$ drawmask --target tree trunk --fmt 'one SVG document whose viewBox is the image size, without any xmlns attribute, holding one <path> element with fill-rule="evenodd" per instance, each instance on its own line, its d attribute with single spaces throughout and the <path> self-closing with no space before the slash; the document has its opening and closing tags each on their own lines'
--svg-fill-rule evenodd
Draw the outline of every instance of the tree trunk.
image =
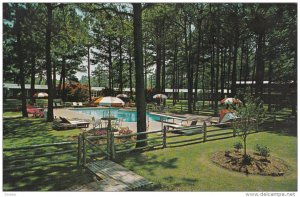
<svg viewBox="0 0 300 197">
<path fill-rule="evenodd" d="M 30 98 L 32 105 L 34 102 L 35 86 L 35 76 L 36 72 L 35 68 L 36 64 L 35 66 L 36 59 L 35 54 L 36 53 L 32 52 L 31 63 L 31 85 Z"/>
<path fill-rule="evenodd" d="M 146 43 L 145 41 L 144 48 L 144 67 L 145 71 L 144 73 L 145 83 L 144 81 L 145 85 L 145 89 L 147 89 L 147 48 Z"/>
<path fill-rule="evenodd" d="M 213 101 L 215 96 L 214 95 L 214 84 L 215 76 L 214 65 L 215 67 L 214 62 L 214 53 L 215 55 L 214 48 L 214 40 L 212 44 L 211 57 L 211 71 L 210 69 L 211 74 L 210 87 L 211 85 L 210 89 L 211 87 L 211 94 L 210 92 L 211 97 L 210 99 L 211 105 L 211 109 L 214 109 L 214 103 Z"/>
<path fill-rule="evenodd" d="M 244 147 L 244 159 L 247 155 L 247 143 L 245 135 L 243 138 L 244 145 L 243 149 Z"/>
<path fill-rule="evenodd" d="M 177 40 L 175 37 L 174 50 L 173 63 L 172 78 L 172 90 L 173 88 L 172 95 L 173 105 L 174 107 L 176 103 L 175 90 L 176 84 L 175 86 L 176 82 L 176 63 L 177 47 Z"/>
<path fill-rule="evenodd" d="M 122 48 L 123 40 L 120 36 L 119 47 L 119 81 L 118 79 L 119 83 L 119 90 L 122 94 L 123 92 L 123 58 L 122 60 L 123 53 Z"/>
<path fill-rule="evenodd" d="M 130 99 L 133 100 L 133 92 L 132 87 L 133 89 L 132 76 L 132 59 L 131 48 L 130 46 L 128 50 L 129 54 L 129 79 L 130 93 Z"/>
<path fill-rule="evenodd" d="M 156 41 L 156 83 L 155 88 L 157 93 L 161 91 L 161 29 L 159 21 L 156 25 L 156 32 L 157 36 Z"/>
<path fill-rule="evenodd" d="M 225 83 L 224 85 L 225 81 L 225 64 L 226 48 L 223 48 L 221 51 L 222 56 L 221 57 L 221 81 L 220 79 L 221 85 L 221 99 L 225 98 L 224 97 L 224 87 Z"/>
<path fill-rule="evenodd" d="M 244 51 L 244 41 L 242 41 L 241 49 L 240 62 L 240 67 L 239 78 L 239 82 L 241 88 L 242 77 L 243 69 L 243 65 Z"/>
<path fill-rule="evenodd" d="M 52 65 L 53 63 L 53 71 L 52 69 L 53 73 L 53 98 L 57 97 L 56 96 L 56 63 L 53 61 Z"/>
<path fill-rule="evenodd" d="M 66 94 L 65 89 L 66 81 L 65 83 L 66 75 L 66 59 L 63 55 L 62 62 L 62 95 L 61 93 L 63 102 L 67 101 L 66 100 Z"/>
<path fill-rule="evenodd" d="M 166 49 L 165 44 L 166 46 L 165 41 L 165 23 L 163 19 L 161 30 L 162 28 L 163 33 L 162 34 L 162 42 L 161 40 L 162 46 L 162 78 L 161 93 L 165 93 L 166 81 Z"/>
<path fill-rule="evenodd" d="M 257 56 L 256 74 L 255 79 L 256 83 L 255 88 L 255 94 L 258 98 L 258 96 L 262 96 L 263 92 L 263 88 L 264 72 L 264 66 L 263 55 L 264 39 L 264 35 L 262 34 L 258 34 L 257 43 L 257 52 L 256 50 Z"/>
<path fill-rule="evenodd" d="M 231 97 L 234 97 L 236 94 L 236 87 L 237 75 L 236 77 L 237 73 L 237 61 L 238 45 L 238 32 L 235 33 L 234 47 L 233 56 L 232 74 L 231 78 L 232 76 L 231 85 Z"/>
<path fill-rule="evenodd" d="M 111 47 L 112 43 L 111 43 L 112 41 L 110 36 L 108 39 L 109 44 L 108 47 L 108 57 L 109 55 L 108 59 L 109 67 L 108 65 L 109 71 L 109 89 L 112 89 L 113 87 L 113 81 L 112 77 L 113 79 L 112 70 L 112 54 Z"/>
<path fill-rule="evenodd" d="M 219 64 L 220 48 L 220 28 L 219 21 L 217 18 L 217 33 L 216 52 L 216 70 L 215 87 L 215 96 L 214 103 L 214 115 L 217 116 L 218 114 L 218 109 L 219 95 L 218 91 L 219 87 L 219 70 L 220 66 Z"/>
<path fill-rule="evenodd" d="M 188 32 L 187 32 L 190 27 L 190 23 L 188 29 L 187 24 L 187 17 L 185 17 L 184 25 L 185 29 L 184 30 L 185 36 L 184 41 L 185 39 L 185 53 L 186 67 L 188 86 L 188 113 L 192 113 L 193 92 L 193 65 L 192 65 L 190 60 L 191 54 L 190 46 L 191 38 L 188 38 Z"/>
<path fill-rule="evenodd" d="M 62 87 L 62 82 L 63 76 L 62 71 L 61 69 L 60 76 L 60 77 L 58 89 L 58 94 L 59 98 L 61 98 L 61 94 L 62 90 L 61 91 Z"/>
<path fill-rule="evenodd" d="M 89 101 L 91 102 L 92 101 L 91 90 L 91 84 L 90 69 L 90 46 L 87 47 L 88 57 L 87 59 L 88 63 L 88 80 L 89 94 Z"/>
<path fill-rule="evenodd" d="M 16 34 L 17 39 L 17 43 L 16 43 L 18 59 L 18 64 L 20 71 L 19 75 L 20 77 L 21 93 L 22 107 L 22 116 L 24 117 L 28 117 L 26 102 L 26 97 L 25 80 L 24 65 L 22 39 L 22 33 L 21 20 L 25 19 L 21 12 L 20 8 L 17 8 L 16 13 L 16 28 L 17 36 Z"/>
<path fill-rule="evenodd" d="M 136 83 L 136 96 L 137 118 L 137 132 L 142 132 L 146 131 L 146 106 L 145 95 L 144 80 L 143 61 L 142 32 L 142 8 L 141 3 L 133 3 L 133 9 L 134 17 L 133 15 L 134 39 L 134 47 L 135 61 Z M 136 143 L 136 147 L 140 147 L 148 145 L 146 141 L 142 142 L 138 142 Z M 147 138 L 147 137 L 144 133 L 143 135 L 139 135 L 137 136 L 137 140 L 142 140 Z"/>
<path fill-rule="evenodd" d="M 271 112 L 271 105 L 272 107 L 271 103 L 272 99 L 271 97 L 272 83 L 273 67 L 273 65 L 271 59 L 269 61 L 269 77 L 268 81 L 269 79 L 268 86 L 268 111 Z"/>
<path fill-rule="evenodd" d="M 46 43 L 45 47 L 46 55 L 46 65 L 47 75 L 48 93 L 48 109 L 47 122 L 52 122 L 54 118 L 53 115 L 53 89 L 52 84 L 53 86 L 52 80 L 52 76 L 51 69 L 52 71 L 51 64 L 51 41 L 52 15 L 52 9 L 53 9 L 51 4 L 46 4 L 47 10 L 47 17 L 46 36 Z"/>
<path fill-rule="evenodd" d="M 249 45 L 247 41 L 246 46 L 246 52 L 245 50 L 246 54 L 245 53 L 246 57 L 245 68 L 244 83 L 245 84 L 244 87 L 246 91 L 246 86 L 247 88 L 246 83 L 247 83 L 249 74 L 248 75 L 249 69 Z"/>
<path fill-rule="evenodd" d="M 198 83 L 199 75 L 200 59 L 200 54 L 201 54 L 200 52 L 201 48 L 200 50 L 201 40 L 201 22 L 203 21 L 199 20 L 198 23 L 198 34 L 197 51 L 197 64 L 195 76 L 194 87 L 195 90 L 194 95 L 193 109 L 195 112 L 196 108 L 196 104 L 198 100 Z"/>
</svg>

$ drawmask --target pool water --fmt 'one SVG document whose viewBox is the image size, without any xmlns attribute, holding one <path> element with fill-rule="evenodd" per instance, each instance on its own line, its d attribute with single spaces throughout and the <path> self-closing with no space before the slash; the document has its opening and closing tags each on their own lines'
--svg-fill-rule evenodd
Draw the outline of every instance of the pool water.
<svg viewBox="0 0 300 197">
<path fill-rule="evenodd" d="M 137 112 L 135 111 L 130 111 L 122 109 L 121 110 L 117 108 L 99 108 L 95 109 L 87 108 L 80 108 L 76 109 L 72 109 L 72 110 L 86 114 L 92 116 L 96 118 L 101 118 L 105 117 L 109 115 L 109 113 L 113 116 L 119 119 L 123 119 L 124 122 L 137 122 Z M 155 115 L 148 112 L 146 113 L 147 121 L 160 121 L 161 116 Z M 165 120 L 168 118 L 162 117 L 163 120 Z"/>
</svg>

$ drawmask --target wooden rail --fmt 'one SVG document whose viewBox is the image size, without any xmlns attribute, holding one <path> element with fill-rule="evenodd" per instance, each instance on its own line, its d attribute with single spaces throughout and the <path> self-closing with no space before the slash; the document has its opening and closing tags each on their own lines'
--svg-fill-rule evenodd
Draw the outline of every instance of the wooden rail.
<svg viewBox="0 0 300 197">
<path fill-rule="evenodd" d="M 49 144 L 42 144 L 26 146 L 9 148 L 4 148 L 2 152 L 26 151 L 26 154 L 29 154 L 24 156 L 23 152 L 21 156 L 4 156 L 3 162 L 4 160 L 5 165 L 10 165 L 10 167 L 8 168 L 4 168 L 3 171 L 8 171 L 26 169 L 36 167 L 49 165 L 62 163 L 69 162 L 73 162 L 78 160 L 78 150 L 75 149 L 77 148 L 68 148 L 67 150 L 57 151 L 47 151 L 46 149 L 46 153 L 42 154 L 31 154 L 30 156 L 30 150 L 33 150 L 41 148 L 50 147 L 60 147 L 68 145 L 75 145 L 75 144 L 79 146 L 78 142 L 71 141 L 68 141 L 64 142 L 60 142 Z M 71 153 L 76 153 L 74 154 L 75 156 L 77 152 L 77 157 L 73 156 L 68 159 L 66 159 L 60 160 L 56 158 L 56 160 L 47 162 L 38 162 L 34 163 L 33 159 L 64 155 L 68 155 Z M 24 161 L 32 163 L 29 165 L 17 165 L 19 164 L 12 165 L 13 163 L 20 162 L 20 161 Z"/>
</svg>

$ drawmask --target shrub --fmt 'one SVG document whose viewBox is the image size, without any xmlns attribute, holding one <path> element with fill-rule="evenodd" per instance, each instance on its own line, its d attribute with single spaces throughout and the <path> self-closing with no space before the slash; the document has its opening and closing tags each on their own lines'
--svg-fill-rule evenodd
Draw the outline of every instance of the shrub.
<svg viewBox="0 0 300 197">
<path fill-rule="evenodd" d="M 106 96 L 115 96 L 116 95 L 116 91 L 115 93 L 114 89 L 110 89 L 106 87 L 100 91 L 100 95 L 105 97 Z"/>
<path fill-rule="evenodd" d="M 125 135 L 130 134 L 134 131 L 127 129 L 129 128 L 123 128 L 119 130 L 119 134 L 121 135 Z"/>
<path fill-rule="evenodd" d="M 251 163 L 253 159 L 250 155 L 249 156 L 248 154 L 244 156 L 243 159 L 243 164 L 247 165 L 251 164 Z"/>
<path fill-rule="evenodd" d="M 270 152 L 270 149 L 266 146 L 261 145 L 257 144 L 256 146 L 256 150 L 259 154 L 261 156 L 265 157 L 265 158 L 269 156 Z"/>
<path fill-rule="evenodd" d="M 83 85 L 79 83 L 73 83 L 67 84 L 65 88 L 65 91 L 67 98 L 68 101 L 77 101 L 75 102 L 81 101 L 85 101 L 87 100 L 89 96 L 88 91 L 88 87 L 87 85 Z"/>
<path fill-rule="evenodd" d="M 101 130 L 97 130 L 95 133 L 95 135 L 99 135 L 100 136 L 108 134 L 106 133 L 108 132 L 104 129 L 99 129 Z"/>
<path fill-rule="evenodd" d="M 233 145 L 236 150 L 236 151 L 240 152 L 240 151 L 243 147 L 243 146 L 241 142 L 235 142 L 237 143 L 233 143 L 235 144 Z"/>
</svg>

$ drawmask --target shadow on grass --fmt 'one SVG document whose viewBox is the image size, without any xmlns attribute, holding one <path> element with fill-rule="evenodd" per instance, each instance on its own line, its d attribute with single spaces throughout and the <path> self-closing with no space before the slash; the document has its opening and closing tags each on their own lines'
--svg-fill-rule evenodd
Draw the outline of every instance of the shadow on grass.
<svg viewBox="0 0 300 197">
<path fill-rule="evenodd" d="M 129 159 L 130 161 L 129 165 L 126 165 L 127 168 L 133 171 L 139 170 L 138 169 L 142 166 L 143 166 L 143 170 L 148 171 L 146 172 L 152 176 L 154 175 L 154 169 L 156 168 L 169 169 L 173 169 L 177 168 L 176 161 L 177 163 L 178 158 L 172 158 L 168 159 L 159 157 L 156 155 L 146 156 L 140 153 L 136 152 L 137 153 L 133 153 L 126 155 L 118 155 L 116 162 L 121 163 L 122 163 L 126 160 Z"/>
<path fill-rule="evenodd" d="M 65 165 L 55 166 L 40 167 L 31 169 L 24 171 L 5 172 L 3 178 L 3 190 L 6 191 L 59 191 L 64 190 L 74 185 L 78 185 L 88 183 L 93 181 L 92 177 L 83 169 L 78 169 L 75 164 L 63 164 Z"/>
</svg>

